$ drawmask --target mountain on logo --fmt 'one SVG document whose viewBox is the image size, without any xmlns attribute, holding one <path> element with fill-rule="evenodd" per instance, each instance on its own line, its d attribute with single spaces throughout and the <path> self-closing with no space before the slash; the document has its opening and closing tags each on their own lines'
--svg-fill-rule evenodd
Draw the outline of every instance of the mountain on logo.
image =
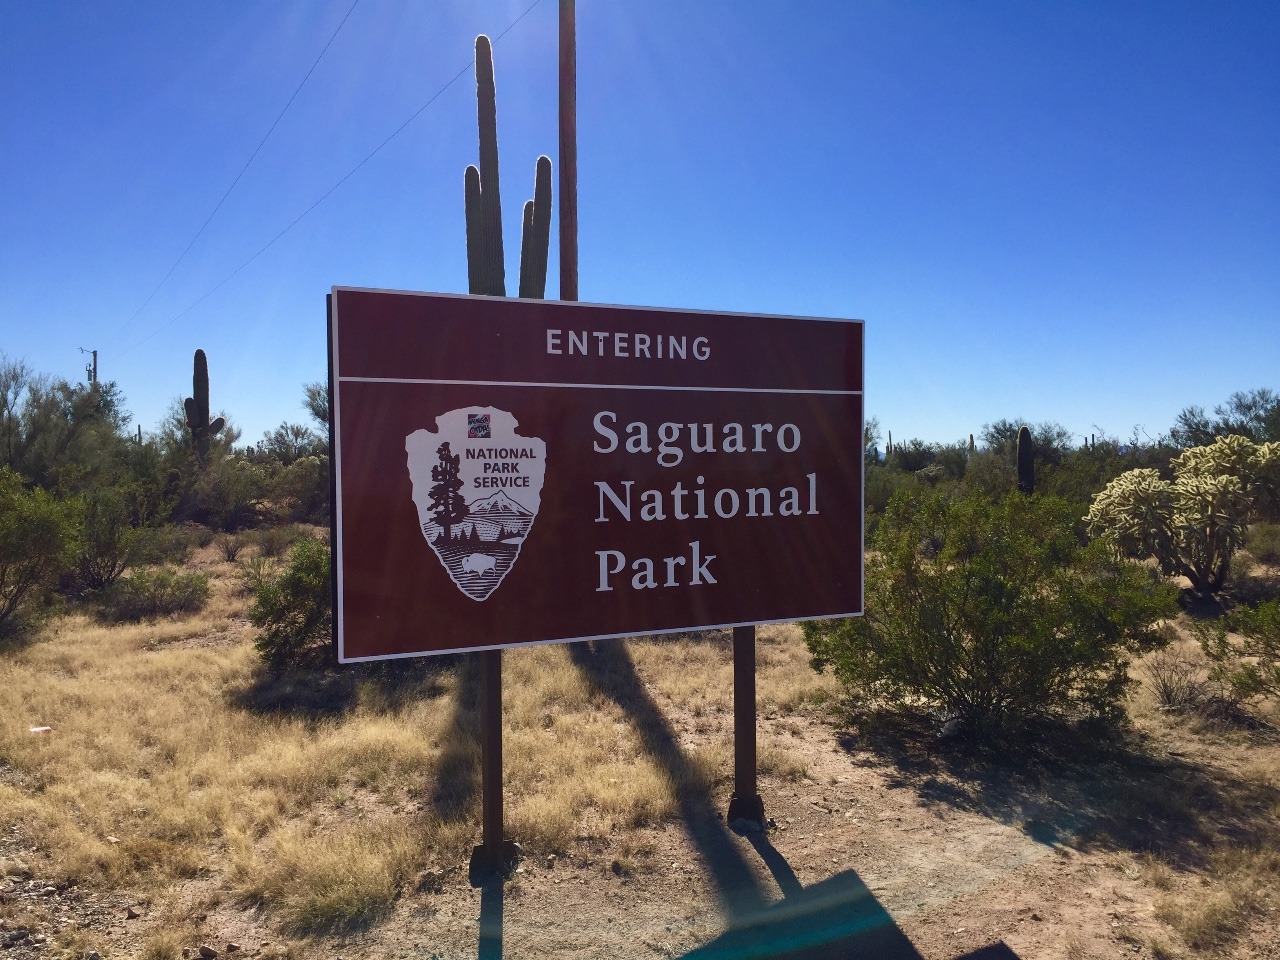
<svg viewBox="0 0 1280 960">
<path fill-rule="evenodd" d="M 533 512 L 527 509 L 512 499 L 503 491 L 499 491 L 487 497 L 473 502 L 469 506 L 470 515 L 491 519 L 529 519 L 534 516 Z"/>
</svg>

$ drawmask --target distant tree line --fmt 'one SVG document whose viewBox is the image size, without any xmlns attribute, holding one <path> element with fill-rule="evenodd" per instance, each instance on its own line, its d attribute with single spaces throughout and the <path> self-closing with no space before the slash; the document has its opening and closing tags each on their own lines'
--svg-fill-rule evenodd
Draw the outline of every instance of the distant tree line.
<svg viewBox="0 0 1280 960">
<path fill-rule="evenodd" d="M 864 440 L 866 516 L 869 532 L 874 529 L 894 493 L 903 489 L 958 489 L 996 498 L 1016 486 L 1015 444 L 1019 429 L 1026 424 L 1034 441 L 1035 489 L 1087 509 L 1095 496 L 1120 474 L 1139 468 L 1156 469 L 1165 480 L 1173 480 L 1173 460 L 1186 449 L 1206 445 L 1223 436 L 1238 435 L 1257 443 L 1280 442 L 1280 395 L 1267 388 L 1234 393 L 1209 415 L 1198 405 L 1184 408 L 1168 431 L 1152 438 L 1135 429 L 1127 440 L 1100 432 L 1087 436 L 1076 435 L 1057 422 L 1028 423 L 1018 418 L 1000 419 L 984 424 L 973 436 L 949 443 L 926 442 L 916 438 L 890 440 L 876 417 L 868 418 Z"/>
<path fill-rule="evenodd" d="M 35 372 L 26 362 L 0 354 L 0 634 L 13 631 L 25 617 L 30 620 L 53 599 L 97 595 L 112 588 L 131 567 L 162 554 L 178 530 L 199 528 L 214 535 L 291 522 L 327 523 L 329 513 L 328 408 L 326 386 L 316 382 L 303 387 L 303 405 L 310 422 L 284 422 L 255 444 L 240 444 L 240 431 L 228 420 L 206 442 L 207 453 L 197 449 L 182 400 L 178 396 L 152 432 L 134 427 L 119 385 L 111 381 L 76 383 Z M 175 374 L 175 387 L 185 378 Z"/>
</svg>

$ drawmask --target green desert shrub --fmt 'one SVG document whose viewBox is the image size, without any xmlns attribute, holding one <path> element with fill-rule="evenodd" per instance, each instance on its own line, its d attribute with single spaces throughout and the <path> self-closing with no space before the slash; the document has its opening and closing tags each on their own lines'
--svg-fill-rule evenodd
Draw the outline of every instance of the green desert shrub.
<svg viewBox="0 0 1280 960">
<path fill-rule="evenodd" d="M 291 546 L 280 575 L 266 579 L 257 589 L 249 611 L 249 619 L 261 632 L 255 644 L 267 666 L 277 670 L 295 666 L 314 666 L 322 664 L 328 656 L 332 617 L 329 547 L 319 539 L 303 538 Z"/>
<path fill-rule="evenodd" d="M 139 565 L 156 566 L 167 564 L 180 565 L 186 562 L 194 545 L 189 530 L 193 525 L 166 524 L 161 526 L 140 528 L 136 546 L 135 563 Z"/>
<path fill-rule="evenodd" d="M 1010 456 L 1002 452 L 987 450 L 978 450 L 970 456 L 964 480 L 966 488 L 991 500 L 999 500 L 1016 488 L 1017 476 L 1014 463 Z"/>
<path fill-rule="evenodd" d="M 300 457 L 282 469 L 270 484 L 270 494 L 277 504 L 282 515 L 290 520 L 320 523 L 327 522 L 329 514 L 330 480 L 328 457 L 321 455 L 308 455 Z"/>
<path fill-rule="evenodd" d="M 864 479 L 864 513 L 867 537 L 873 535 L 877 525 L 893 496 L 901 490 L 919 491 L 921 484 L 914 474 L 908 474 L 885 465 L 876 464 L 866 467 Z"/>
<path fill-rule="evenodd" d="M 995 503 L 977 494 L 954 499 L 940 494 L 900 494 L 891 501 L 866 557 L 866 605 L 863 617 L 809 622 L 803 629 L 816 669 L 831 668 L 853 696 L 870 706 L 897 708 L 926 707 L 973 730 L 1011 728 L 1048 715 L 1119 719 L 1130 656 L 1165 643 L 1157 623 L 1176 611 L 1175 591 L 1142 567 L 1114 556 L 1100 544 L 1082 545 L 1075 532 L 1076 512 L 1061 500 L 1012 494 Z"/>
<path fill-rule="evenodd" d="M 219 535 L 207 526 L 192 521 L 178 524 L 166 524 L 162 526 L 140 529 L 136 563 L 148 566 L 172 565 L 181 566 L 189 560 L 192 551 L 209 547 Z"/>
<path fill-rule="evenodd" d="M 886 455 L 886 465 L 901 472 L 916 474 L 936 461 L 936 449 L 931 445 L 917 438 L 913 438 L 896 444 L 891 452 Z"/>
<path fill-rule="evenodd" d="M 1090 445 L 1065 451 L 1057 465 L 1047 465 L 1037 473 L 1036 490 L 1042 493 L 1056 496 L 1087 509 L 1093 499 L 1110 481 L 1133 465 L 1120 456 L 1118 443 L 1113 439 L 1104 437 Z"/>
<path fill-rule="evenodd" d="M 99 614 L 102 619 L 113 622 L 134 622 L 166 616 L 193 613 L 203 609 L 209 598 L 210 590 L 208 577 L 199 573 L 183 573 L 168 567 L 161 568 L 136 570 L 131 576 L 119 579 L 99 596 Z"/>
<path fill-rule="evenodd" d="M 265 485 L 265 472 L 259 467 L 238 456 L 215 457 L 207 467 L 198 473 L 191 488 L 189 508 L 191 516 L 213 529 L 230 532 L 252 526 L 258 516 L 258 504 L 264 493 Z"/>
<path fill-rule="evenodd" d="M 1280 697 L 1280 601 L 1274 600 L 1254 608 L 1237 610 L 1214 621 L 1197 621 L 1193 626 L 1203 649 L 1212 663 L 1210 678 L 1223 684 L 1237 701 L 1247 701 L 1263 696 Z M 1239 639 L 1233 639 L 1229 633 L 1236 633 Z"/>
<path fill-rule="evenodd" d="M 257 545 L 260 556 L 272 559 L 282 558 L 292 546 L 306 535 L 302 529 L 293 524 L 275 526 L 264 527 L 255 532 L 254 539 Z"/>
<path fill-rule="evenodd" d="M 256 595 L 261 588 L 273 579 L 277 574 L 280 566 L 279 559 L 258 555 L 252 555 L 237 562 L 237 579 L 239 586 L 239 592 L 243 595 Z"/>
<path fill-rule="evenodd" d="M 214 542 L 219 554 L 228 562 L 235 562 L 240 552 L 246 544 L 246 540 L 242 535 L 234 533 L 223 533 L 214 538 Z"/>
<path fill-rule="evenodd" d="M 142 533 L 131 524 L 129 504 L 124 492 L 108 488 L 88 494 L 83 501 L 80 553 L 75 570 L 76 587 L 82 591 L 99 591 L 114 584 L 139 557 Z"/>
<path fill-rule="evenodd" d="M 13 629 L 24 612 L 33 610 L 75 560 L 76 552 L 75 524 L 71 507 L 41 489 L 27 490 L 18 474 L 7 467 L 0 467 L 0 635 Z"/>
</svg>

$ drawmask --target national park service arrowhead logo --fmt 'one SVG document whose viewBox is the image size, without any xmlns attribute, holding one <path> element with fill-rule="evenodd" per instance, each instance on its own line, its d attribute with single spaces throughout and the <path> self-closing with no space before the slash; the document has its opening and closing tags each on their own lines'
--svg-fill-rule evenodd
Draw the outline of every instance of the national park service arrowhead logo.
<svg viewBox="0 0 1280 960">
<path fill-rule="evenodd" d="M 545 441 L 517 434 L 518 423 L 512 414 L 490 407 L 468 407 L 450 411 L 436 418 L 436 432 L 420 429 L 406 437 L 407 461 L 421 532 L 459 590 L 476 601 L 484 601 L 496 590 L 514 564 L 537 515 L 545 472 Z"/>
</svg>

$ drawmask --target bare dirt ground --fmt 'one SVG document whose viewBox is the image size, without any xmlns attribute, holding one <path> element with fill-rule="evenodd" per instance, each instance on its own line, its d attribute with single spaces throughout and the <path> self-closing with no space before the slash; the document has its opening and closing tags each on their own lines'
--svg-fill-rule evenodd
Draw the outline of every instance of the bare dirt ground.
<svg viewBox="0 0 1280 960">
<path fill-rule="evenodd" d="M 434 863 L 400 896 L 390 917 L 355 935 L 290 939 L 264 911 L 229 898 L 218 864 L 166 891 L 84 889 L 40 877 L 40 855 L 17 824 L 0 824 L 0 958 L 198 956 L 201 945 L 223 957 L 457 958 L 896 957 L 936 960 L 1195 956 L 1178 931 L 1179 911 L 1194 911 L 1218 893 L 1211 864 L 1228 849 L 1257 847 L 1257 816 L 1280 809 L 1280 741 L 1270 730 L 1215 726 L 1162 715 L 1138 697 L 1133 734 L 1106 746 L 1085 741 L 1005 755 L 998 750 L 978 753 L 922 727 L 854 729 L 833 705 L 760 716 L 761 751 L 780 751 L 806 771 L 800 777 L 762 776 L 761 795 L 775 827 L 764 834 L 736 834 L 726 825 L 727 778 L 712 795 L 684 796 L 675 822 L 578 842 L 561 855 L 529 855 L 506 881 L 472 886 L 464 860 Z M 628 707 L 638 734 L 656 751 L 676 743 L 679 758 L 732 730 L 728 711 L 695 717 L 662 696 L 643 690 L 613 692 Z M 1280 957 L 1280 914 L 1264 894 L 1209 953 L 1247 959 Z M 606 662 L 623 648 L 603 643 L 588 656 Z M 800 645 L 798 631 L 780 631 L 770 643 Z M 0 777 L 17 786 L 16 772 L 0 763 Z M 179 920 L 188 933 L 159 940 Z M 237 630 L 215 642 L 246 642 Z"/>
</svg>

